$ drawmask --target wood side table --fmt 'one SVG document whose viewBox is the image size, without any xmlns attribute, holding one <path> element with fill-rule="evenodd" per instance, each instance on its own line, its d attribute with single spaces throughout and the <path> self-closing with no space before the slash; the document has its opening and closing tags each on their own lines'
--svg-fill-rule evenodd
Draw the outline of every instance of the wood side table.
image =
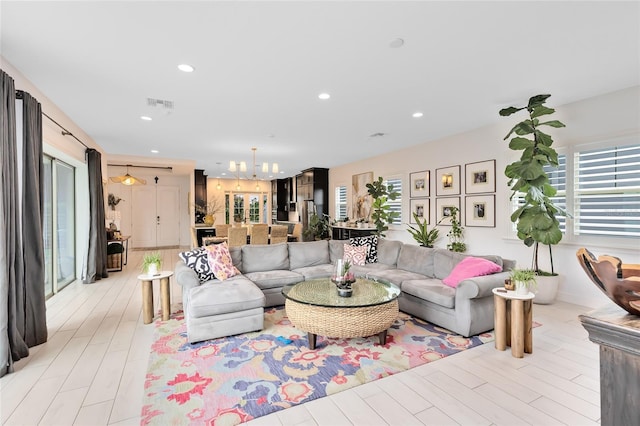
<svg viewBox="0 0 640 426">
<path fill-rule="evenodd" d="M 533 346 L 532 335 L 532 304 L 535 294 L 531 292 L 525 295 L 519 295 L 514 291 L 508 291 L 502 288 L 494 288 L 492 291 L 494 295 L 494 311 L 495 345 L 496 349 L 504 351 L 507 346 L 511 346 L 512 357 L 523 358 L 525 352 L 532 353 Z"/>
<path fill-rule="evenodd" d="M 171 271 L 162 271 L 155 275 L 142 274 L 138 276 L 138 280 L 140 280 L 142 284 L 143 319 L 144 324 L 148 324 L 152 322 L 153 318 L 153 288 L 152 284 L 155 279 L 160 280 L 160 292 L 162 315 L 162 320 L 165 321 L 169 320 L 170 316 L 171 303 L 170 300 L 170 278 L 174 273 Z"/>
</svg>

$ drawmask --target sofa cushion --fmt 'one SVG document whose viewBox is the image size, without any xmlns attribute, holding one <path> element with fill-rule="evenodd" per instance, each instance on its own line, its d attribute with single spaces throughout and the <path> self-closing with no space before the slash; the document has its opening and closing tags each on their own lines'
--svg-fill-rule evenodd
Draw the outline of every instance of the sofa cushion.
<svg viewBox="0 0 640 426">
<path fill-rule="evenodd" d="M 300 268 L 319 265 L 329 264 L 330 260 L 328 244 L 328 240 L 318 240 L 320 241 L 302 242 L 292 242 L 288 244 L 288 252 L 290 265 L 290 269 L 294 270 Z"/>
<path fill-rule="evenodd" d="M 370 269 L 367 273 L 367 278 L 387 281 L 401 287 L 404 281 L 409 280 L 423 279 L 427 278 L 425 275 L 409 271 L 398 269 L 384 269 L 382 270 L 377 270 L 371 271 Z"/>
<path fill-rule="evenodd" d="M 402 282 L 402 292 L 436 304 L 448 308 L 454 308 L 456 291 L 454 288 L 444 285 L 440 279 L 427 278 L 429 279 L 406 280 Z"/>
<path fill-rule="evenodd" d="M 273 270 L 271 271 L 263 271 L 247 273 L 244 275 L 262 290 L 272 288 L 279 288 L 289 284 L 294 284 L 303 281 L 304 277 L 303 275 L 292 271 L 284 270 Z"/>
<path fill-rule="evenodd" d="M 378 262 L 377 245 L 378 247 L 378 239 L 377 235 L 369 235 L 371 236 L 357 237 L 353 237 L 349 239 L 349 244 L 355 246 L 368 246 L 368 251 L 366 261 L 366 263 L 374 263 Z"/>
<path fill-rule="evenodd" d="M 179 257 L 183 260 L 186 265 L 195 271 L 201 283 L 207 281 L 214 279 L 214 275 L 210 267 L 208 260 L 208 253 L 203 246 L 193 250 L 179 253 Z"/>
<path fill-rule="evenodd" d="M 330 263 L 335 264 L 338 259 L 343 259 L 344 255 L 344 244 L 349 242 L 345 240 L 329 240 L 328 243 L 329 243 Z"/>
<path fill-rule="evenodd" d="M 232 262 L 234 266 L 240 270 L 242 270 L 242 247 L 240 246 L 237 246 L 233 247 L 229 247 L 229 252 L 232 259 Z"/>
<path fill-rule="evenodd" d="M 450 274 L 442 280 L 444 284 L 453 288 L 456 288 L 459 283 L 464 279 L 486 275 L 502 271 L 502 267 L 486 259 L 469 256 L 464 258 L 455 266 Z"/>
<path fill-rule="evenodd" d="M 330 264 L 323 265 L 319 265 L 300 268 L 295 269 L 291 271 L 304 275 L 304 280 L 308 280 L 327 277 L 331 277 L 334 271 L 334 266 Z"/>
<path fill-rule="evenodd" d="M 191 317 L 197 318 L 246 310 L 264 306 L 265 297 L 262 291 L 250 281 L 241 275 L 239 275 L 225 281 L 219 281 L 209 282 L 189 290 L 188 299 L 188 310 Z"/>
<path fill-rule="evenodd" d="M 399 241 L 394 240 L 390 240 L 383 238 L 379 238 L 378 241 L 377 251 L 378 253 L 378 263 L 386 264 L 392 267 L 396 267 L 399 254 L 403 243 Z"/>
<path fill-rule="evenodd" d="M 279 270 L 288 270 L 290 265 L 289 260 L 287 243 L 280 243 L 269 245 L 246 245 L 242 246 L 242 267 L 241 271 L 244 273 Z"/>
<path fill-rule="evenodd" d="M 355 246 L 348 244 L 344 244 L 344 255 L 343 259 L 345 263 L 348 262 L 352 265 L 356 265 L 358 266 L 365 265 L 367 257 L 368 251 L 368 246 Z"/>
<path fill-rule="evenodd" d="M 223 281 L 240 273 L 237 268 L 233 266 L 231 257 L 226 242 L 221 242 L 223 243 L 210 245 L 206 247 L 208 254 L 208 261 L 212 272 L 218 280 Z"/>
<path fill-rule="evenodd" d="M 397 263 L 397 268 L 403 270 L 421 274 L 427 277 L 434 277 L 434 260 L 433 256 L 436 249 L 424 247 L 408 244 L 404 244 L 400 251 Z"/>
</svg>

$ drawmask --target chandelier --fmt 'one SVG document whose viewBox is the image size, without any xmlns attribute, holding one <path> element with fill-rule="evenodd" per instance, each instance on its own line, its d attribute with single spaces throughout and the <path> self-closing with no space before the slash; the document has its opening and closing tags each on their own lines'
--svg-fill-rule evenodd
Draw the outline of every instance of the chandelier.
<svg viewBox="0 0 640 426">
<path fill-rule="evenodd" d="M 229 171 L 236 173 L 237 183 L 236 190 L 240 190 L 240 186 L 239 182 L 240 178 L 240 173 L 247 173 L 247 165 L 245 161 L 235 162 L 237 161 L 230 161 L 229 167 Z M 256 147 L 252 147 L 253 162 L 252 175 L 250 179 L 254 180 L 256 183 L 256 190 L 259 192 L 260 188 L 258 180 L 257 170 L 258 166 L 256 162 L 256 153 L 257 149 Z M 261 166 L 262 173 L 269 174 L 269 162 L 264 162 Z M 279 167 L 277 163 L 272 163 L 272 173 L 275 174 L 279 172 Z"/>
</svg>

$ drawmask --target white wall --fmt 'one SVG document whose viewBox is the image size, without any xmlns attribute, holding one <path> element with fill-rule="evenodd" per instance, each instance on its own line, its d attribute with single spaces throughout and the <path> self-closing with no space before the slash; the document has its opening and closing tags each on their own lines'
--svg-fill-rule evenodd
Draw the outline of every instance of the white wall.
<svg viewBox="0 0 640 426">
<path fill-rule="evenodd" d="M 456 165 L 461 165 L 462 184 L 461 189 L 461 206 L 464 210 L 464 168 L 466 163 L 496 159 L 496 228 L 465 227 L 465 240 L 468 254 L 498 254 L 506 258 L 514 259 L 523 267 L 531 264 L 531 250 L 514 236 L 509 218 L 511 211 L 509 200 L 510 192 L 503 172 L 507 164 L 514 160 L 514 155 L 508 148 L 508 142 L 502 139 L 519 118 L 512 116 L 499 119 L 498 124 L 463 133 L 330 169 L 329 175 L 330 195 L 330 212 L 335 211 L 334 188 L 340 185 L 347 185 L 348 211 L 351 211 L 351 175 L 372 171 L 375 177 L 401 175 L 406 193 L 403 197 L 403 222 L 408 222 L 409 204 L 408 190 L 409 182 L 409 173 L 424 170 L 431 170 L 431 202 L 430 221 L 435 224 L 435 185 L 434 178 L 436 169 Z M 640 133 L 640 87 L 636 87 L 607 94 L 562 106 L 555 106 L 551 96 L 548 105 L 556 108 L 558 113 L 554 117 L 564 122 L 567 127 L 563 129 L 553 129 L 554 145 L 559 149 L 587 143 L 605 143 L 615 138 L 626 137 L 635 138 L 636 144 Z M 596 255 L 607 254 L 619 257 L 626 263 L 640 263 L 640 244 L 636 241 L 626 241 L 627 247 L 622 247 L 617 240 L 589 241 L 565 241 L 553 248 L 555 269 L 566 278 L 559 291 L 558 299 L 591 307 L 596 307 L 610 302 L 589 280 L 576 261 L 575 253 L 580 246 L 585 245 Z M 416 244 L 403 225 L 387 232 L 387 238 Z M 436 247 L 445 247 L 447 242 L 446 233 L 450 227 L 442 227 Z"/>
</svg>

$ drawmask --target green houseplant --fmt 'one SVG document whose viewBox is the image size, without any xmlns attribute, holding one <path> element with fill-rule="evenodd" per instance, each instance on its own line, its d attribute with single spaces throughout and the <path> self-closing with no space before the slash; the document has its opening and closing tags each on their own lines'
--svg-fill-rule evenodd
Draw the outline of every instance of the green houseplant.
<svg viewBox="0 0 640 426">
<path fill-rule="evenodd" d="M 439 237 L 439 231 L 436 227 L 442 222 L 442 219 L 435 224 L 433 228 L 429 229 L 428 222 L 426 218 L 421 221 L 419 216 L 414 212 L 413 215 L 415 221 L 417 225 L 415 227 L 410 224 L 407 224 L 409 227 L 408 231 L 420 246 L 427 247 L 431 248 Z"/>
<path fill-rule="evenodd" d="M 537 287 L 536 282 L 536 272 L 531 269 L 518 269 L 516 268 L 511 271 L 510 275 L 511 279 L 515 284 L 515 289 L 516 293 L 521 294 L 526 294 L 530 291 L 535 292 Z"/>
<path fill-rule="evenodd" d="M 508 165 L 505 169 L 505 175 L 509 178 L 508 185 L 512 191 L 511 199 L 516 196 L 523 201 L 511 216 L 511 221 L 516 224 L 518 238 L 522 240 L 526 246 L 533 247 L 532 268 L 538 277 L 549 276 L 557 276 L 554 270 L 552 247 L 560 242 L 562 234 L 557 216 L 568 214 L 553 202 L 552 197 L 556 195 L 556 190 L 550 183 L 545 167 L 558 167 L 558 154 L 552 146 L 553 138 L 541 130 L 546 127 L 555 128 L 566 127 L 563 123 L 557 120 L 540 121 L 540 117 L 553 114 L 555 110 L 544 105 L 550 94 L 542 94 L 531 97 L 526 106 L 504 108 L 498 113 L 502 116 L 509 116 L 522 110 L 526 110 L 529 116 L 515 125 L 503 139 L 507 140 L 513 135 L 509 143 L 509 149 L 521 152 L 520 159 Z M 538 293 L 535 303 L 550 303 L 555 297 L 559 283 L 557 279 L 545 284 L 547 295 Z M 550 272 L 543 271 L 539 266 L 539 244 L 547 245 L 549 249 Z"/>
<path fill-rule="evenodd" d="M 317 213 L 313 213 L 309 219 L 308 227 L 303 232 L 305 241 L 312 241 L 316 239 L 324 239 L 329 238 L 329 229 L 330 219 L 328 215 L 324 214 L 320 217 Z"/>
<path fill-rule="evenodd" d="M 451 228 L 447 234 L 449 241 L 447 245 L 447 249 L 454 252 L 462 252 L 466 251 L 466 245 L 464 242 L 464 228 L 461 224 L 458 218 L 459 209 L 456 207 L 451 207 L 451 211 L 450 220 Z"/>
<path fill-rule="evenodd" d="M 162 259 L 160 252 L 152 252 L 150 253 L 146 253 L 143 258 L 142 265 L 142 271 L 150 275 L 154 275 L 158 273 L 161 269 Z"/>
<path fill-rule="evenodd" d="M 391 210 L 391 207 L 388 203 L 389 200 L 395 200 L 400 194 L 393 190 L 393 184 L 385 185 L 381 176 L 377 180 L 366 184 L 368 194 L 372 196 L 373 201 L 370 214 L 376 229 L 376 234 L 383 237 L 386 235 L 383 233 L 389 229 L 388 225 L 392 223 L 395 219 L 399 217 L 399 213 Z"/>
</svg>

